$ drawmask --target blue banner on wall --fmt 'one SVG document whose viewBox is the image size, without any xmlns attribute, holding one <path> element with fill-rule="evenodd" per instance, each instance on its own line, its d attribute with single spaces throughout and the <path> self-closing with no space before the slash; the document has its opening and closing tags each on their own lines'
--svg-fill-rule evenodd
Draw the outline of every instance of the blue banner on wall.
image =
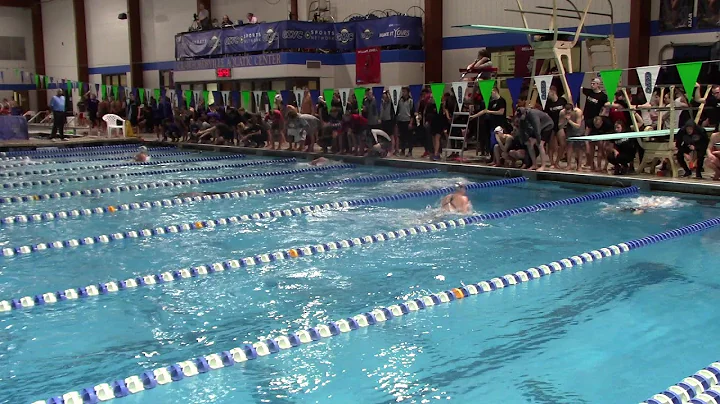
<svg viewBox="0 0 720 404">
<path fill-rule="evenodd" d="M 187 59 L 225 54 L 235 54 L 296 49 L 320 49 L 347 52 L 369 47 L 400 46 L 422 46 L 422 21 L 419 17 L 394 16 L 385 18 L 355 22 L 333 23 L 322 23 L 291 21 L 245 25 L 231 28 L 185 33 L 176 35 L 176 59 Z"/>
<path fill-rule="evenodd" d="M 221 30 L 213 30 L 209 31 L 197 32 L 179 34 L 175 36 L 175 51 L 176 59 L 199 57 L 219 55 L 223 53 L 222 34 Z"/>
<path fill-rule="evenodd" d="M 403 16 L 392 16 L 386 18 L 365 20 L 356 22 L 356 38 L 355 45 L 357 49 L 362 49 L 370 47 L 399 46 L 422 46 L 422 21 L 420 18 Z"/>
</svg>

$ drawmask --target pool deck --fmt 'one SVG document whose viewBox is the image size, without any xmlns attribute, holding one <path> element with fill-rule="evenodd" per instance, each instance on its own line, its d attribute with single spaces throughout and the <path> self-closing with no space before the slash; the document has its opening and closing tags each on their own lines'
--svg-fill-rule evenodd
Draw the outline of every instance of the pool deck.
<svg viewBox="0 0 720 404">
<path fill-rule="evenodd" d="M 554 181 L 581 184 L 620 187 L 637 186 L 644 191 L 658 191 L 720 196 L 720 181 L 712 181 L 708 179 L 658 177 L 648 174 L 614 175 L 585 172 L 574 172 L 550 169 L 540 172 L 522 169 L 491 167 L 476 163 L 467 163 L 432 161 L 420 158 L 423 148 L 416 148 L 413 158 L 376 158 L 349 156 L 328 155 L 317 152 L 313 153 L 255 148 L 188 143 L 161 142 L 146 134 L 141 138 L 122 138 L 90 137 L 71 139 L 67 141 L 52 141 L 45 139 L 33 139 L 29 141 L 7 142 L 0 142 L 0 151 L 49 147 L 72 147 L 135 143 L 143 142 L 149 145 L 173 145 L 180 148 L 276 157 L 292 157 L 309 160 L 322 156 L 332 159 L 341 160 L 348 163 L 404 168 L 423 169 L 436 168 L 442 171 L 501 177 L 512 177 L 523 176 L 533 181 Z"/>
</svg>

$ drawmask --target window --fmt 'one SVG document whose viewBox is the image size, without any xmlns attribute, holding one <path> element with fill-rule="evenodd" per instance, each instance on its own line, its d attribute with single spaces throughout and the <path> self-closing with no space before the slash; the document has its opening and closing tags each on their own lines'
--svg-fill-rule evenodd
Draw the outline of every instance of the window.
<svg viewBox="0 0 720 404">
<path fill-rule="evenodd" d="M 159 83 L 161 88 L 174 88 L 174 79 L 173 70 L 160 70 L 159 73 Z"/>
</svg>

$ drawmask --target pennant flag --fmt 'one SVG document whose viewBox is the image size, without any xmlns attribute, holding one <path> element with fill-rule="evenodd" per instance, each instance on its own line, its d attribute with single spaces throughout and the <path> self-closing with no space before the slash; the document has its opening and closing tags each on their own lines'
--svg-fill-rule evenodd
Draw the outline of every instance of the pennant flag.
<svg viewBox="0 0 720 404">
<path fill-rule="evenodd" d="M 649 103 L 658 78 L 660 66 L 656 65 L 655 66 L 637 67 L 636 72 L 641 86 L 646 99 Z M 694 81 L 693 86 L 694 88 Z"/>
<path fill-rule="evenodd" d="M 600 76 L 606 91 L 606 93 L 609 99 L 613 99 L 615 93 L 619 84 L 622 73 L 622 70 L 618 69 L 614 69 L 612 70 L 608 70 L 600 71 Z M 694 85 L 694 79 L 693 81 L 693 87 Z"/>
<path fill-rule="evenodd" d="M 101 95 L 103 100 L 107 98 L 107 86 L 105 85 L 101 85 Z"/>
<path fill-rule="evenodd" d="M 398 106 L 402 93 L 401 95 L 401 90 L 402 86 L 390 86 L 389 88 L 389 92 L 392 104 L 395 111 L 397 111 Z"/>
<path fill-rule="evenodd" d="M 566 100 L 573 102 L 574 105 L 579 105 L 580 101 L 581 89 L 582 84 L 585 78 L 585 72 L 576 72 L 574 73 L 566 73 L 566 79 L 568 86 L 571 91 L 572 101 L 570 96 L 571 95 L 566 94 L 565 96 Z"/>
<path fill-rule="evenodd" d="M 487 107 L 491 96 L 492 89 L 495 87 L 496 81 L 495 79 L 489 79 L 487 80 L 479 80 L 477 83 L 479 87 L 480 92 Z"/>
<path fill-rule="evenodd" d="M 382 98 L 384 90 L 384 86 L 376 86 L 372 88 L 372 92 L 374 97 L 375 98 L 378 111 L 378 114 L 381 110 L 382 104 Z"/>
<path fill-rule="evenodd" d="M 362 106 L 364 102 L 365 93 L 365 89 L 361 87 L 358 87 L 354 89 L 354 93 L 357 101 L 358 103 L 359 110 L 362 110 Z"/>
<path fill-rule="evenodd" d="M 72 93 L 73 86 L 72 81 L 67 81 L 67 91 L 68 93 Z"/>
<path fill-rule="evenodd" d="M 166 89 L 165 95 L 168 99 L 171 105 L 174 105 L 175 102 L 174 91 L 169 89 L 167 91 Z"/>
<path fill-rule="evenodd" d="M 143 88 L 139 88 L 137 89 L 138 93 L 138 97 L 140 101 L 140 103 L 144 104 L 145 102 L 145 91 Z"/>
<path fill-rule="evenodd" d="M 273 108 L 274 108 L 276 104 L 275 102 L 275 98 L 277 94 L 277 91 L 273 90 L 269 90 L 268 92 L 267 90 L 268 100 L 268 101 Z"/>
<path fill-rule="evenodd" d="M 445 84 L 443 83 L 434 83 L 432 84 L 431 85 L 431 92 L 437 108 L 439 113 L 441 107 L 441 103 L 443 95 L 445 88 Z"/>
<path fill-rule="evenodd" d="M 191 90 L 185 90 L 184 93 L 185 102 L 187 110 L 188 109 L 190 109 L 191 105 L 191 99 L 192 101 L 193 94 Z"/>
<path fill-rule="evenodd" d="M 318 90 L 310 90 L 310 94 L 311 100 L 313 107 L 317 105 L 318 98 L 320 94 L 320 91 Z"/>
<path fill-rule="evenodd" d="M 154 89 L 153 92 L 155 98 L 158 102 L 159 103 L 161 99 L 160 89 Z"/>
<path fill-rule="evenodd" d="M 294 95 L 291 90 L 281 90 L 280 93 L 281 96 L 284 101 L 284 103 L 288 105 L 292 104 L 293 101 L 295 96 Z"/>
<path fill-rule="evenodd" d="M 242 107 L 249 111 L 251 110 L 251 96 L 250 91 L 242 91 Z"/>
<path fill-rule="evenodd" d="M 551 84 L 554 76 L 552 75 L 540 75 L 535 77 L 534 83 L 543 109 L 544 109 L 547 101 Z"/>
<path fill-rule="evenodd" d="M 678 73 L 681 79 L 684 88 L 686 93 L 691 98 L 702 66 L 702 62 L 691 62 L 689 63 L 681 63 L 676 65 Z"/>
<path fill-rule="evenodd" d="M 223 101 L 223 105 L 225 106 L 229 106 L 230 101 L 229 97 L 230 95 L 230 91 L 221 91 L 221 97 Z"/>
<path fill-rule="evenodd" d="M 224 99 L 221 93 L 222 92 L 215 90 L 217 91 L 211 91 L 211 94 L 213 98 L 213 104 L 217 106 L 224 106 Z"/>
<path fill-rule="evenodd" d="M 176 85 L 176 89 L 175 93 L 177 100 L 177 105 L 180 106 L 182 105 L 183 93 L 180 86 L 178 85 Z"/>
<path fill-rule="evenodd" d="M 202 95 L 205 106 L 209 106 L 210 104 L 209 100 L 210 101 L 209 97 L 210 95 L 209 91 L 205 90 L 202 93 Z"/>
<path fill-rule="evenodd" d="M 240 91 L 239 91 L 234 90 L 230 92 L 230 97 L 228 98 L 232 99 L 232 102 L 233 106 L 238 107 L 240 107 L 240 103 L 241 95 Z"/>
<path fill-rule="evenodd" d="M 323 96 L 329 108 L 330 106 L 334 96 L 334 90 L 332 89 L 326 89 L 324 90 L 323 91 Z"/>
<path fill-rule="evenodd" d="M 49 88 L 49 85 L 51 81 L 50 77 L 46 75 L 45 77 L 44 75 L 44 84 L 46 89 Z"/>
<path fill-rule="evenodd" d="M 461 81 L 459 82 L 453 82 L 451 85 L 458 104 L 458 108 L 461 108 L 463 104 L 469 81 Z"/>
<path fill-rule="evenodd" d="M 253 97 L 255 104 L 255 111 L 259 113 L 261 110 L 262 91 L 253 91 Z"/>
<path fill-rule="evenodd" d="M 20 70 L 16 68 L 15 67 L 14 71 L 16 75 L 16 76 L 20 76 L 21 74 L 20 75 Z"/>
<path fill-rule="evenodd" d="M 115 99 L 118 99 L 118 95 L 119 87 L 117 86 L 112 86 L 113 95 Z"/>
<path fill-rule="evenodd" d="M 512 100 L 513 106 L 516 106 L 519 101 L 520 94 L 522 90 L 522 87 L 524 82 L 524 78 L 510 78 L 506 80 L 506 85 L 510 94 Z"/>
<path fill-rule="evenodd" d="M 341 88 L 340 90 L 339 88 L 340 97 L 342 105 L 343 111 L 347 111 L 347 104 L 349 99 L 350 93 L 351 88 Z"/>
<path fill-rule="evenodd" d="M 414 104 L 416 107 L 419 105 L 419 101 L 421 94 L 423 86 L 424 85 L 418 84 L 416 85 L 410 85 L 409 88 L 411 97 L 414 99 Z"/>
<path fill-rule="evenodd" d="M 304 90 L 302 89 L 294 89 L 293 91 L 297 107 L 299 108 L 301 106 L 304 96 Z M 290 100 L 288 100 L 288 105 L 290 102 Z M 328 101 L 329 102 L 330 101 L 326 99 L 326 101 Z"/>
<path fill-rule="evenodd" d="M 88 91 L 84 91 L 84 83 L 82 81 L 78 81 L 77 83 L 76 81 L 76 85 L 78 89 L 82 96 L 83 95 Z"/>
</svg>

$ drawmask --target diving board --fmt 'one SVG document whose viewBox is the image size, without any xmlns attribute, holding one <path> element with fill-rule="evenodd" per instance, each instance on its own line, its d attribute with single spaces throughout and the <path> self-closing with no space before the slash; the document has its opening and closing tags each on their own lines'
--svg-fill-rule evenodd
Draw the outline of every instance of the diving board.
<svg viewBox="0 0 720 404">
<path fill-rule="evenodd" d="M 567 31 L 558 30 L 525 28 L 499 26 L 472 24 L 467 25 L 462 25 L 452 26 L 452 28 L 472 29 L 508 33 L 512 33 L 534 35 L 554 35 L 556 31 L 558 35 L 575 37 L 576 33 Z M 596 34 L 581 32 L 577 35 L 582 38 L 601 39 L 607 39 L 609 35 Z"/>
<path fill-rule="evenodd" d="M 658 137 L 666 136 L 670 136 L 670 129 L 660 129 L 662 130 L 638 131 L 597 135 L 593 135 L 577 137 L 566 139 L 569 141 L 588 141 L 592 142 L 599 141 L 611 141 L 623 139 L 634 139 Z M 714 131 L 714 128 L 703 128 L 708 132 Z M 673 129 L 674 134 L 678 133 L 679 129 Z"/>
</svg>

